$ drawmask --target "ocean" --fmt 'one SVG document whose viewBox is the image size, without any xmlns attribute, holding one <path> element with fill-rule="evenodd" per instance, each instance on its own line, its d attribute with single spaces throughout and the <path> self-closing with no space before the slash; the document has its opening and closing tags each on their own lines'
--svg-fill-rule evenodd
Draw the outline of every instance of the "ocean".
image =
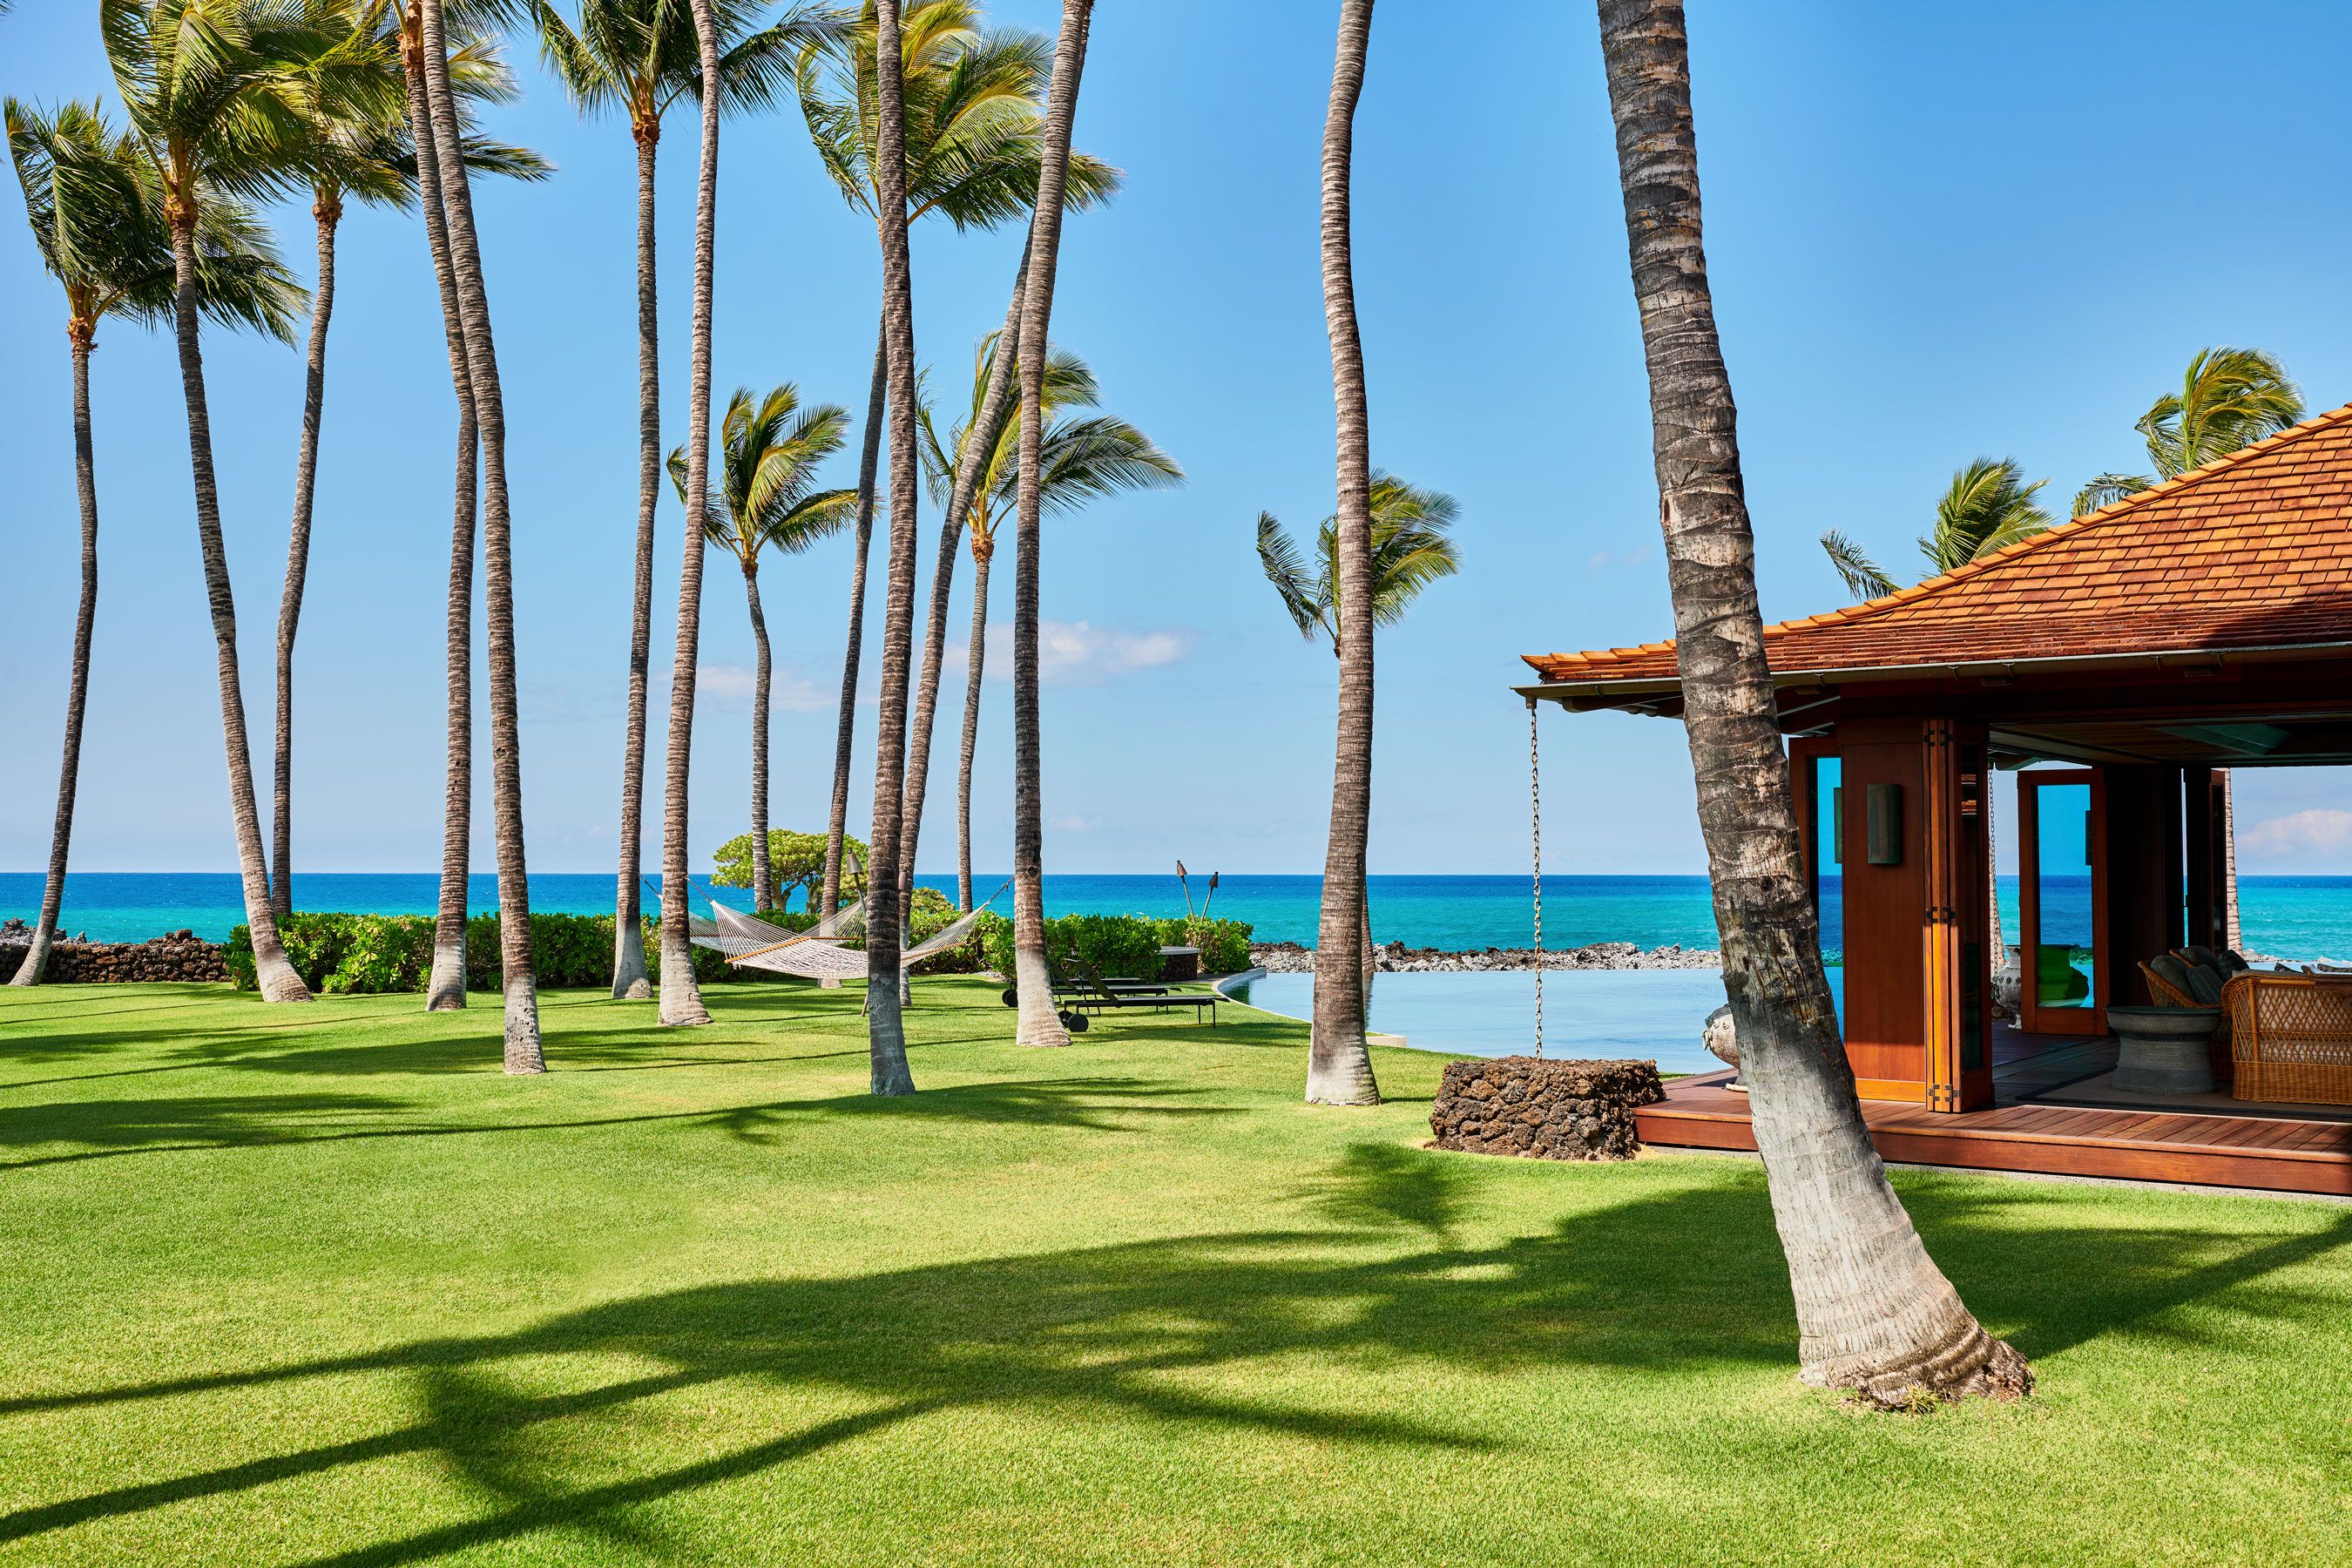
<svg viewBox="0 0 2352 1568">
<path fill-rule="evenodd" d="M 1544 880 L 1545 946 L 1558 948 L 1606 941 L 1711 949 L 1717 942 L 1706 879 L 1697 876 L 1559 876 Z M 1451 950 L 1527 946 L 1530 939 L 1529 879 L 1517 876 L 1388 875 L 1369 879 L 1375 941 Z M 61 929 L 97 941 L 140 941 L 184 927 L 217 942 L 244 919 L 238 879 L 229 873 L 71 873 L 68 878 Z M 2263 877 L 2242 879 L 2241 899 L 2245 944 L 2250 950 L 2292 959 L 2352 958 L 2352 877 Z M 1223 875 L 1209 912 L 1251 921 L 1260 941 L 1316 942 L 1319 876 Z M 436 908 L 438 878 L 431 873 L 296 873 L 297 909 L 429 915 Z M 1142 875 L 1048 875 L 1044 885 L 1047 911 L 1182 915 L 1186 897 L 1172 873 Z M 529 884 L 533 909 L 547 912 L 609 913 L 614 898 L 610 874 L 535 874 Z M 39 872 L 0 873 L 0 917 L 36 918 L 44 882 Z M 471 906 L 478 911 L 496 908 L 496 879 L 479 874 L 470 881 Z M 2003 879 L 2004 921 L 2015 940 L 2014 879 Z M 918 881 L 954 896 L 952 877 L 923 876 Z M 977 879 L 982 898 L 1005 879 L 1000 871 Z M 720 889 L 729 903 L 748 909 L 747 890 Z M 1194 877 L 1192 896 L 1197 909 L 1206 895 L 1206 877 Z M 1840 934 L 1832 925 L 1823 945 L 1835 951 Z"/>
</svg>

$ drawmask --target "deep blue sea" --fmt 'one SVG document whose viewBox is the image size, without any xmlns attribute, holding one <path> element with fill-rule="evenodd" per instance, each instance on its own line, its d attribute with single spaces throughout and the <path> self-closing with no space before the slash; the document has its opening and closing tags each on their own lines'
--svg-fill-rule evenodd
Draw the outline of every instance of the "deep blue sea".
<svg viewBox="0 0 2352 1568">
<path fill-rule="evenodd" d="M 1603 941 L 1709 948 L 1717 943 L 1706 880 L 1699 876 L 1561 876 L 1544 879 L 1545 945 L 1555 948 Z M 1454 950 L 1528 944 L 1529 881 L 1522 876 L 1414 876 L 1371 877 L 1371 918 L 1376 940 Z M 227 873 L 73 873 L 68 879 L 61 928 L 100 941 L 136 941 L 184 927 L 219 941 L 243 918 L 238 879 Z M 2352 877 L 2244 878 L 2241 898 L 2247 948 L 2291 959 L 2352 958 Z M 1252 921 L 1260 940 L 1315 941 L 1320 877 L 1224 875 L 1209 912 Z M 428 914 L 436 909 L 437 878 L 432 873 L 296 873 L 294 892 L 298 909 Z M 1184 913 L 1184 893 L 1172 874 L 1047 876 L 1045 889 L 1049 912 Z M 606 913 L 614 907 L 613 878 L 596 874 L 537 874 L 530 879 L 533 909 L 551 912 Z M 39 873 L 0 873 L 0 917 L 36 918 L 43 886 Z M 471 901 L 477 911 L 496 908 L 496 878 L 484 874 L 472 879 Z M 2015 939 L 2014 886 L 2004 883 L 2004 913 Z M 2063 913 L 2054 888 L 2044 917 L 2054 931 Z M 954 894 L 951 877 L 922 877 L 921 883 Z M 748 891 L 729 889 L 719 896 L 748 909 Z M 1000 872 L 978 879 L 983 895 L 1004 879 Z M 1205 895 L 1205 878 L 1192 879 L 1195 908 Z M 1842 933 L 1825 930 L 1824 947 L 1836 950 Z M 707 897 L 710 885 L 698 877 L 697 893 Z"/>
</svg>

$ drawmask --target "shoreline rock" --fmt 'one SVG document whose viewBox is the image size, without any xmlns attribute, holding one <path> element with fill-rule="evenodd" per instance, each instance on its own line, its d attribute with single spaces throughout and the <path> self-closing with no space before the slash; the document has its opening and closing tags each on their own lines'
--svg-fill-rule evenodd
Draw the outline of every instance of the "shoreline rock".
<svg viewBox="0 0 2352 1568">
<path fill-rule="evenodd" d="M 225 963 L 225 946 L 197 938 L 190 929 L 182 930 L 140 943 L 97 943 L 60 938 L 52 944 L 43 979 L 48 984 L 92 984 L 163 982 L 226 982 L 230 978 Z M 30 931 L 13 921 L 0 930 L 0 982 L 14 974 L 29 945 Z"/>
<path fill-rule="evenodd" d="M 1543 950 L 1541 966 L 1546 972 L 1574 970 L 1686 970 L 1720 968 L 1719 952 L 1669 945 L 1645 951 L 1628 942 L 1606 942 L 1573 948 Z M 1489 948 L 1457 952 L 1433 948 L 1409 948 L 1400 942 L 1375 947 L 1375 970 L 1381 973 L 1514 971 L 1534 969 L 1533 950 Z M 1253 943 L 1252 963 L 1270 973 L 1307 973 L 1313 970 L 1315 950 L 1297 942 Z"/>
</svg>

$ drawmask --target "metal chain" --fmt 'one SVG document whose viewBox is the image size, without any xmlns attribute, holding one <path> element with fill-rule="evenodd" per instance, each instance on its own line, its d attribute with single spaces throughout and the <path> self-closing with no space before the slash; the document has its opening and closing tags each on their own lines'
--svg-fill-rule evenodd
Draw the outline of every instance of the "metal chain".
<svg viewBox="0 0 2352 1568">
<path fill-rule="evenodd" d="M 1535 698 L 1528 699 L 1532 851 L 1533 960 L 1535 975 L 1534 1054 L 1539 1060 L 1544 1055 L 1543 970 L 1539 753 L 1538 744 L 1538 706 Z"/>
</svg>

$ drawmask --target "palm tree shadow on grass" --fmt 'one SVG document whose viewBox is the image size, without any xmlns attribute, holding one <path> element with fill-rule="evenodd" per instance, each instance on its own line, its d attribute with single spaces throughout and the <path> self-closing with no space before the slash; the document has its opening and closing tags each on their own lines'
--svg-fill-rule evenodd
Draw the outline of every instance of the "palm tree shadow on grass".
<svg viewBox="0 0 2352 1568">
<path fill-rule="evenodd" d="M 835 1279 L 740 1280 L 612 1301 L 501 1336 L 428 1339 L 363 1356 L 0 1404 L 0 1415 L 375 1373 L 406 1381 L 414 1421 L 373 1436 L 35 1506 L 0 1519 L 1 1542 L 404 1455 L 430 1455 L 484 1500 L 481 1515 L 317 1560 L 341 1564 L 404 1563 L 566 1526 L 641 1548 L 660 1544 L 643 1505 L 790 1466 L 939 1410 L 978 1409 L 1058 1424 L 1120 1421 L 1255 1431 L 1270 1439 L 1475 1452 L 1496 1446 L 1475 1419 L 1439 1425 L 1334 1400 L 1312 1367 L 1409 1360 L 1436 1379 L 1472 1371 L 1767 1369 L 1790 1365 L 1795 1326 L 1760 1178 L 1697 1184 L 1575 1215 L 1545 1233 L 1475 1246 L 1455 1242 L 1475 1173 L 1444 1156 L 1360 1144 L 1316 1179 L 1327 1211 L 1354 1221 L 1336 1227 L 1198 1236 L 939 1264 Z M 2042 1357 L 2113 1331 L 2147 1331 L 2173 1309 L 2226 1294 L 2232 1311 L 2284 1319 L 2332 1311 L 2325 1292 L 2267 1278 L 2352 1244 L 2352 1214 L 2287 1237 L 2045 1223 L 2050 1194 L 1990 1193 L 1980 1184 L 1932 1184 L 1906 1195 L 1956 1268 Z M 759 1442 L 613 1473 L 639 1402 L 681 1393 L 708 1406 L 724 1387 L 757 1386 L 776 1415 Z M 551 1392 L 526 1380 L 604 1358 L 624 1373 L 598 1385 Z M 568 1479 L 566 1463 L 596 1453 L 594 1479 Z"/>
</svg>

